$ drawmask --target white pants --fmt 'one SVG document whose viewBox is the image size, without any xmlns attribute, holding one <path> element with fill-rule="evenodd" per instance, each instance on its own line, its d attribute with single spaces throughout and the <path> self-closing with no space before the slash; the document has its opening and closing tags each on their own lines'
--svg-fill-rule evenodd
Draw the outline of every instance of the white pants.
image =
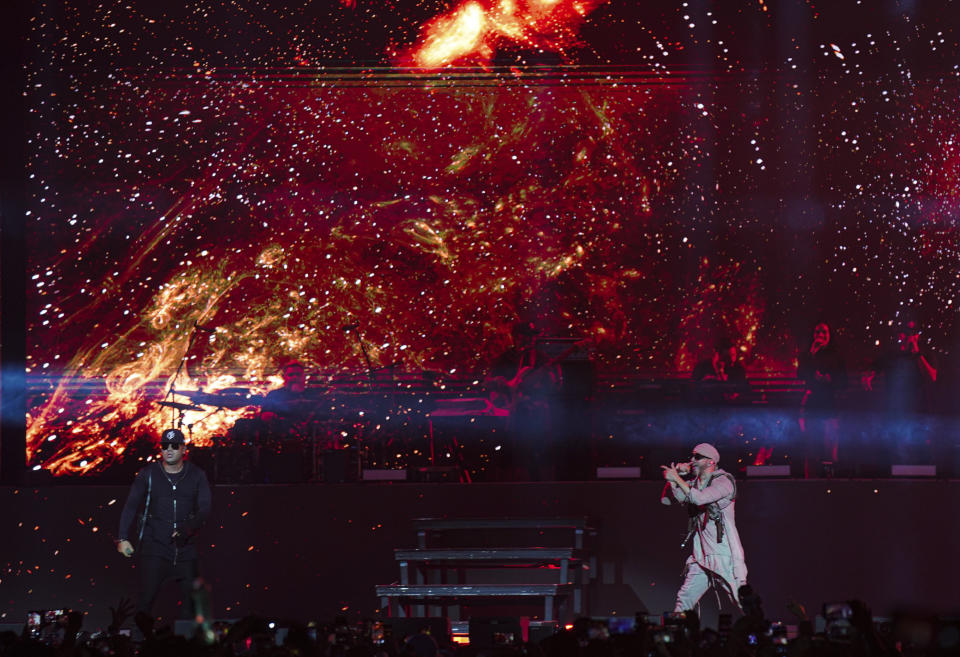
<svg viewBox="0 0 960 657">
<path fill-rule="evenodd" d="M 740 608 L 736 591 L 730 591 L 730 585 L 724 579 L 714 573 L 705 570 L 696 562 L 691 559 L 686 566 L 685 579 L 678 592 L 674 611 L 683 611 L 695 609 L 700 600 L 709 587 L 713 585 L 715 590 L 722 589 L 736 607 Z M 737 588 L 747 582 L 736 582 Z"/>
</svg>

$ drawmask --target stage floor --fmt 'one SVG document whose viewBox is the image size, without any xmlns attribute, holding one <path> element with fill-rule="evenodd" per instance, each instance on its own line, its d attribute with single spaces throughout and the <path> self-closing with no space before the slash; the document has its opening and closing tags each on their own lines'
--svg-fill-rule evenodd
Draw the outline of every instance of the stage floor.
<svg viewBox="0 0 960 657">
<path fill-rule="evenodd" d="M 202 534 L 201 570 L 213 589 L 214 616 L 235 619 L 254 613 L 290 619 L 329 619 L 341 613 L 351 619 L 383 617 L 374 586 L 400 581 L 393 550 L 417 545 L 412 520 L 425 517 L 462 518 L 585 516 L 596 531 L 596 540 L 589 546 L 596 558 L 596 573 L 587 597 L 590 616 L 631 615 L 639 610 L 658 613 L 671 609 L 687 551 L 680 548 L 687 521 L 681 509 L 660 505 L 660 481 L 599 481 L 582 483 L 442 484 L 384 483 L 305 485 L 214 486 L 214 518 Z M 738 482 L 737 524 L 746 551 L 750 582 L 762 597 L 769 617 L 787 620 L 785 606 L 793 598 L 815 612 L 823 602 L 861 598 L 880 616 L 903 608 L 956 612 L 960 574 L 948 566 L 960 551 L 960 536 L 948 517 L 960 503 L 960 480 L 748 480 Z M 0 564 L 0 622 L 22 622 L 28 610 L 66 607 L 89 612 L 87 628 L 107 625 L 110 606 L 137 591 L 135 564 L 116 553 L 113 540 L 127 488 L 119 486 L 50 486 L 35 488 L 0 487 Z M 176 613 L 172 588 L 159 600 L 156 613 L 167 618 Z M 703 604 L 704 622 L 716 625 L 717 600 L 709 594 Z"/>
</svg>

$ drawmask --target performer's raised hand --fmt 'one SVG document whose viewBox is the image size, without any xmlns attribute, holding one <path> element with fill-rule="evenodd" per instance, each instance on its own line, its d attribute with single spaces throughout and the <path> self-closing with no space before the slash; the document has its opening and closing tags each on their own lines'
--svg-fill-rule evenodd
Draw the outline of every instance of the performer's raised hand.
<svg viewBox="0 0 960 657">
<path fill-rule="evenodd" d="M 135 605 L 131 599 L 123 597 L 119 601 L 116 607 L 109 607 L 112 619 L 111 623 L 108 630 L 111 635 L 116 635 L 124 624 L 126 620 L 132 616 L 135 610 Z"/>
<path fill-rule="evenodd" d="M 904 341 L 904 351 L 909 354 L 915 355 L 920 352 L 919 347 L 919 335 L 917 334 L 907 335 Z"/>
<path fill-rule="evenodd" d="M 134 549 L 131 543 L 127 540 L 123 540 L 118 542 L 117 549 L 123 556 L 127 557 L 131 557 L 134 553 Z"/>
<path fill-rule="evenodd" d="M 664 465 L 660 466 L 663 471 L 664 479 L 668 481 L 679 482 L 680 476 L 678 472 L 677 467 L 675 463 L 671 463 L 669 467 Z"/>
</svg>

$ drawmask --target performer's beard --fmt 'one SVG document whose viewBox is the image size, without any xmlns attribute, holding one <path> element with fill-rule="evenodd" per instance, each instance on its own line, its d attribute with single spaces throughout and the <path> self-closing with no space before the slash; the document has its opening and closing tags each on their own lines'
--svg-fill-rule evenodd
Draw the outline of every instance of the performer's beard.
<svg viewBox="0 0 960 657">
<path fill-rule="evenodd" d="M 706 465 L 700 465 L 695 463 L 691 463 L 690 471 L 693 478 L 700 478 L 704 474 L 710 472 L 710 466 Z"/>
</svg>

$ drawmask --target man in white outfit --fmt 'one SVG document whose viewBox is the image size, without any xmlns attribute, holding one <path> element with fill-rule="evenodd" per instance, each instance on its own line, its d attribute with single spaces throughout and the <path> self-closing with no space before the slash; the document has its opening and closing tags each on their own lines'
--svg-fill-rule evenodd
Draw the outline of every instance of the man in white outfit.
<svg viewBox="0 0 960 657">
<path fill-rule="evenodd" d="M 693 610 L 711 584 L 717 592 L 723 590 L 734 604 L 740 607 L 737 592 L 746 583 L 747 573 L 744 552 L 735 524 L 734 505 L 736 486 L 733 476 L 718 468 L 719 454 L 716 448 L 705 442 L 694 447 L 691 462 L 661 466 L 666 484 L 661 499 L 662 503 L 669 505 L 675 501 L 685 505 L 689 513 L 688 535 L 683 545 L 692 540 L 693 552 L 686 562 L 684 581 L 677 594 L 675 611 Z M 683 475 L 692 476 L 688 481 Z"/>
</svg>

